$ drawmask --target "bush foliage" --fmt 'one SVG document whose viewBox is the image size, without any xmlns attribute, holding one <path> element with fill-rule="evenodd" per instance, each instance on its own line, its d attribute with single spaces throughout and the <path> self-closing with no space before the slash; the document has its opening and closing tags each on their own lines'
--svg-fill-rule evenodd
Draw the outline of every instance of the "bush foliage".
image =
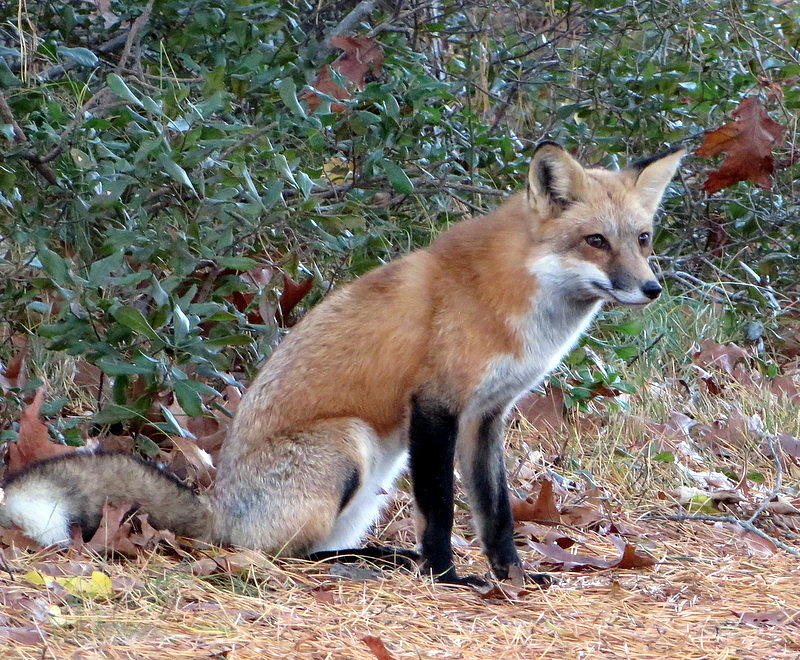
<svg viewBox="0 0 800 660">
<path fill-rule="evenodd" d="M 543 137 L 559 140 L 589 163 L 624 166 L 631 158 L 682 145 L 694 150 L 705 130 L 722 125 L 743 97 L 759 94 L 775 120 L 792 128 L 800 102 L 797 10 L 789 3 L 679 0 L 545 3 L 460 1 L 375 3 L 350 29 L 380 50 L 383 60 L 366 67 L 363 90 L 333 67 L 330 81 L 349 90 L 351 99 L 335 99 L 320 85 L 313 111 L 309 101 L 323 68 L 342 53 L 327 40 L 356 4 L 224 0 L 55 1 L 35 3 L 0 2 L 0 86 L 4 99 L 0 124 L 0 313 L 4 323 L 2 355 L 13 356 L 12 339 L 26 334 L 46 359 L 59 351 L 97 366 L 108 384 L 93 409 L 95 425 L 153 423 L 168 435 L 182 432 L 165 402 L 170 392 L 188 416 L 202 416 L 226 384 L 246 382 L 294 318 L 340 283 L 430 239 L 448 223 L 491 207 L 522 180 L 530 147 Z M 731 332 L 773 338 L 779 334 L 798 282 L 797 173 L 791 134 L 779 153 L 772 191 L 744 182 L 710 197 L 700 186 L 712 163 L 693 158 L 669 194 L 657 239 L 661 267 L 675 294 L 716 301 L 729 313 Z M 612 360 L 632 357 L 639 349 L 615 346 L 619 337 L 638 331 L 610 313 L 605 330 L 570 360 L 579 384 L 573 397 L 586 399 L 598 382 L 624 388 Z M 593 359 L 599 348 L 612 366 Z"/>
</svg>

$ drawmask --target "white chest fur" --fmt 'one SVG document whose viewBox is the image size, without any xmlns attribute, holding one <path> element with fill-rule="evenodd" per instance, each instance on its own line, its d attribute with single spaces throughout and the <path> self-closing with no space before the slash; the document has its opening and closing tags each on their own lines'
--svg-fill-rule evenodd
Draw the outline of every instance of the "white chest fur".
<svg viewBox="0 0 800 660">
<path fill-rule="evenodd" d="M 490 363 L 470 405 L 472 411 L 479 414 L 486 410 L 508 406 L 523 393 L 539 384 L 545 376 L 557 366 L 563 358 L 575 345 L 601 307 L 602 301 L 581 300 L 570 296 L 564 291 L 563 282 L 546 277 L 542 277 L 537 291 L 531 302 L 530 310 L 515 322 L 516 329 L 520 333 L 524 347 L 521 355 L 502 355 Z"/>
</svg>

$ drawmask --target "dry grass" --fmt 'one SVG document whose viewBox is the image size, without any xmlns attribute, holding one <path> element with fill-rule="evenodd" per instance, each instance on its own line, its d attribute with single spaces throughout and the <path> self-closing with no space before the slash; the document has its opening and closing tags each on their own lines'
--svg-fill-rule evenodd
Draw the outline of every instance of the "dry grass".
<svg viewBox="0 0 800 660">
<path fill-rule="evenodd" d="M 36 646 L 6 646 L 2 657 L 29 658 L 323 658 L 373 658 L 362 637 L 379 636 L 394 658 L 532 658 L 536 657 L 707 658 L 796 658 L 800 650 L 795 627 L 757 628 L 737 623 L 740 612 L 800 610 L 796 560 L 783 554 L 759 559 L 725 533 L 706 527 L 670 525 L 645 528 L 646 535 L 655 545 L 659 564 L 651 570 L 561 575 L 559 584 L 547 591 L 533 591 L 514 601 L 484 600 L 472 591 L 435 586 L 406 573 L 393 572 L 375 580 L 360 582 L 332 577 L 325 567 L 293 562 L 255 566 L 246 577 L 194 578 L 187 567 L 158 554 L 126 563 L 97 562 L 97 567 L 115 577 L 140 584 L 122 589 L 110 600 L 71 599 L 62 609 L 62 625 L 46 624 L 46 641 Z M 483 571 L 478 551 L 462 550 L 461 563 Z M 3 590 L 25 589 L 23 581 L 4 579 Z M 25 618 L 20 611 L 5 611 L 13 619 Z"/>
<path fill-rule="evenodd" d="M 625 378 L 640 384 L 640 392 L 615 413 L 601 407 L 565 431 L 553 435 L 523 424 L 508 436 L 511 487 L 518 496 L 534 492 L 540 475 L 554 476 L 560 504 L 576 502 L 595 482 L 602 492 L 604 515 L 619 524 L 639 550 L 649 552 L 658 562 L 650 569 L 554 573 L 560 581 L 551 589 L 485 599 L 473 590 L 443 587 L 407 572 L 370 569 L 360 573 L 299 561 L 275 561 L 256 553 L 244 569 L 200 577 L 192 573 L 192 558 L 163 550 L 120 561 L 55 553 L 5 552 L 13 571 L 0 578 L 0 658 L 167 658 L 374 658 L 363 637 L 380 637 L 392 658 L 710 658 L 798 658 L 800 651 L 795 620 L 771 627 L 739 623 L 741 613 L 784 613 L 794 617 L 800 610 L 797 558 L 742 537 L 729 529 L 702 522 L 655 521 L 648 514 L 681 512 L 675 500 L 658 496 L 694 482 L 682 466 L 698 471 L 762 472 L 764 493 L 774 484 L 773 462 L 755 437 L 726 445 L 724 457 L 699 443 L 693 456 L 676 451 L 676 463 L 653 461 L 654 425 L 665 423 L 673 412 L 686 413 L 702 424 L 724 426 L 737 416 L 759 413 L 768 431 L 800 435 L 796 404 L 779 401 L 773 394 L 725 381 L 723 393 L 712 395 L 702 387 L 685 358 L 672 363 L 669 358 L 686 354 L 690 346 L 671 330 L 669 343 L 647 359 L 663 367 L 656 373 L 641 360 Z M 114 581 L 113 596 L 96 598 L 30 584 L 22 573 L 38 567 L 49 573 L 85 574 L 93 569 L 107 573 Z M 467 504 L 459 498 L 456 517 L 457 563 L 463 573 L 485 574 L 487 564 L 472 539 Z M 379 531 L 377 539 L 404 547 L 413 546 L 410 497 L 401 491 Z M 610 557 L 618 555 L 606 536 L 594 531 L 565 527 L 561 530 L 576 541 L 577 552 Z M 9 626 L 42 630 L 42 639 L 30 645 L 4 640 Z M 789 462 L 783 474 L 783 493 L 797 498 L 798 468 Z M 534 569 L 543 558 L 521 538 L 521 553 Z M 772 525 L 764 527 L 800 550 L 797 537 Z M 48 603 L 58 604 L 61 612 L 41 613 Z M 38 616 L 30 612 L 33 601 L 40 603 Z M 699 328 L 686 328 L 685 338 Z"/>
</svg>

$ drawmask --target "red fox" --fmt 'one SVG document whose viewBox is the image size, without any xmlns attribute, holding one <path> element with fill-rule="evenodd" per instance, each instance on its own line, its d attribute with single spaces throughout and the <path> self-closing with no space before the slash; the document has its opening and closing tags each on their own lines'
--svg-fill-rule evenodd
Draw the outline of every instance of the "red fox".
<svg viewBox="0 0 800 660">
<path fill-rule="evenodd" d="M 651 252 L 653 215 L 684 151 L 674 151 L 616 171 L 584 168 L 558 144 L 544 141 L 534 151 L 525 188 L 490 214 L 458 222 L 430 245 L 380 267 L 335 292 L 308 313 L 277 348 L 244 395 L 221 451 L 216 482 L 208 493 L 197 494 L 154 466 L 123 454 L 74 454 L 36 464 L 6 481 L 1 517 L 44 544 L 69 542 L 71 523 L 96 529 L 104 501 L 135 502 L 155 524 L 187 536 L 289 556 L 348 553 L 376 521 L 385 493 L 408 461 L 417 509 L 421 556 L 425 570 L 444 583 L 469 583 L 478 578 L 460 578 L 454 566 L 451 544 L 455 460 L 469 496 L 479 539 L 497 579 L 519 574 L 521 563 L 514 542 L 503 455 L 504 422 L 516 398 L 538 384 L 574 345 L 605 301 L 645 306 L 662 291 L 647 261 Z"/>
</svg>

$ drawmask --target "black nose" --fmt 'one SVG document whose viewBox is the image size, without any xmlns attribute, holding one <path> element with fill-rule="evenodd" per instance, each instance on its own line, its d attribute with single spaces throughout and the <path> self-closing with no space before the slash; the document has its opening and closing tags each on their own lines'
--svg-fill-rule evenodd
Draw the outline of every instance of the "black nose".
<svg viewBox="0 0 800 660">
<path fill-rule="evenodd" d="M 644 295 L 652 300 L 656 299 L 662 291 L 662 287 L 655 280 L 651 280 L 646 282 L 641 286 L 641 290 Z"/>
</svg>

